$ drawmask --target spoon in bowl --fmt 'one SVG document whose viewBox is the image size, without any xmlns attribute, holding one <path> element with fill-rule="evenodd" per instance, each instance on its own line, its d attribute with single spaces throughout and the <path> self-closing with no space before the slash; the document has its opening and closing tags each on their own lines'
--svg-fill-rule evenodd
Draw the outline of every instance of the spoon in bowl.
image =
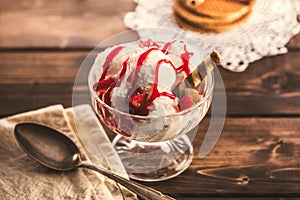
<svg viewBox="0 0 300 200">
<path fill-rule="evenodd" d="M 41 164 L 49 168 L 60 171 L 65 171 L 72 170 L 79 167 L 85 168 L 96 171 L 121 184 L 136 194 L 140 197 L 146 200 L 152 200 L 156 199 L 165 200 L 174 200 L 174 198 L 165 195 L 158 191 L 133 181 L 124 178 L 105 169 L 95 165 L 87 161 L 83 161 L 81 158 L 80 153 L 78 148 L 72 140 L 59 131 L 49 127 L 42 125 L 34 123 L 21 123 L 16 125 L 14 131 L 15 137 L 17 141 L 25 153 L 26 153 L 32 158 Z"/>
</svg>

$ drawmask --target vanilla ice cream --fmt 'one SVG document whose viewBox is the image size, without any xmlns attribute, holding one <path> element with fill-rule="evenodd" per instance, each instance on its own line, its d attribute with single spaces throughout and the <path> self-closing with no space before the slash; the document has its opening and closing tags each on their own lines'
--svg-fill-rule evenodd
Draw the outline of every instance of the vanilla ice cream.
<svg viewBox="0 0 300 200">
<path fill-rule="evenodd" d="M 177 128 L 183 123 L 181 116 L 168 117 L 191 107 L 195 104 L 202 99 L 202 94 L 196 91 L 191 93 L 186 93 L 191 95 L 178 96 L 174 91 L 174 88 L 183 81 L 185 77 L 189 75 L 201 61 L 202 57 L 193 55 L 198 51 L 182 41 L 176 40 L 162 44 L 158 44 L 150 40 L 146 41 L 140 41 L 136 44 L 123 44 L 109 48 L 99 54 L 92 68 L 97 70 L 94 76 L 99 76 L 93 86 L 94 90 L 101 101 L 115 110 L 111 111 L 103 111 L 102 106 L 99 112 L 104 120 L 110 120 L 109 125 L 123 131 L 123 134 L 137 140 L 150 141 L 159 141 L 169 139 L 181 131 Z M 149 118 L 141 120 L 138 116 L 156 116 L 153 118 Z M 138 119 L 131 119 L 129 115 L 137 116 Z M 99 105 L 94 105 L 99 109 Z"/>
</svg>

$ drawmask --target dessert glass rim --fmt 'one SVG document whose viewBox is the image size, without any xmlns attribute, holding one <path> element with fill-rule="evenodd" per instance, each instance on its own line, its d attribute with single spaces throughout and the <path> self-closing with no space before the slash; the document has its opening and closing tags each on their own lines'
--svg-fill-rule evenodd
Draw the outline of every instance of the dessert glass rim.
<svg viewBox="0 0 300 200">
<path fill-rule="evenodd" d="M 176 117 L 184 115 L 194 110 L 204 103 L 210 95 L 211 94 L 214 87 L 215 80 L 214 79 L 214 75 L 213 71 L 206 76 L 203 80 L 202 82 L 206 82 L 206 84 L 209 80 L 207 79 L 211 79 L 211 83 L 207 88 L 205 91 L 206 94 L 204 96 L 201 100 L 191 107 L 178 112 L 172 114 L 160 115 L 151 115 L 151 114 L 146 116 L 133 114 L 118 110 L 118 109 L 111 106 L 110 106 L 100 99 L 93 87 L 93 82 L 91 81 L 92 77 L 94 62 L 88 74 L 88 85 L 90 93 L 92 94 L 92 98 L 94 99 L 107 109 L 121 114 L 121 115 L 131 117 L 138 119 L 146 119 L 161 118 L 165 118 Z"/>
</svg>

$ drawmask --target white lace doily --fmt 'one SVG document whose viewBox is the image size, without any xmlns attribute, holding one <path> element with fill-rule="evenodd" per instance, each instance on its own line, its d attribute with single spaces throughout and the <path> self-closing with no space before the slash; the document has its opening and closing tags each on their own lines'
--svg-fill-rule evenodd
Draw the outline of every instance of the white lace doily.
<svg viewBox="0 0 300 200">
<path fill-rule="evenodd" d="M 251 62 L 255 61 L 265 56 L 269 56 L 286 53 L 287 49 L 285 46 L 290 39 L 300 31 L 300 24 L 297 20 L 297 14 L 300 13 L 300 0 L 258 0 L 249 19 L 243 24 L 221 33 L 215 34 L 202 34 L 182 29 L 178 26 L 173 17 L 173 12 L 172 8 L 173 0 L 134 0 L 137 4 L 136 11 L 125 14 L 124 21 L 125 25 L 130 28 L 136 30 L 146 28 L 167 28 L 185 35 L 195 41 L 206 50 L 210 51 L 214 49 L 218 50 L 224 56 L 223 66 L 231 71 L 240 72 L 245 70 Z"/>
</svg>

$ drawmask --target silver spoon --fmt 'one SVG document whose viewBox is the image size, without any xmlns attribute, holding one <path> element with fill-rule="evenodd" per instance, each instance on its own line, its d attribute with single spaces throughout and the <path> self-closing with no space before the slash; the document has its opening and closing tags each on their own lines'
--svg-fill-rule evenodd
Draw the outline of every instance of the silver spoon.
<svg viewBox="0 0 300 200">
<path fill-rule="evenodd" d="M 140 197 L 146 200 L 173 200 L 175 199 L 165 195 L 158 191 L 153 189 L 130 180 L 128 180 L 105 169 L 95 165 L 86 161 L 82 161 L 80 155 L 78 148 L 72 140 L 60 132 L 56 130 L 46 126 L 33 123 L 20 123 L 15 126 L 14 133 L 17 141 L 23 150 L 31 157 L 38 162 L 47 167 L 53 169 L 61 171 L 65 171 L 74 169 L 80 167 L 87 168 L 98 172 L 121 184 L 130 190 L 135 193 Z"/>
</svg>

